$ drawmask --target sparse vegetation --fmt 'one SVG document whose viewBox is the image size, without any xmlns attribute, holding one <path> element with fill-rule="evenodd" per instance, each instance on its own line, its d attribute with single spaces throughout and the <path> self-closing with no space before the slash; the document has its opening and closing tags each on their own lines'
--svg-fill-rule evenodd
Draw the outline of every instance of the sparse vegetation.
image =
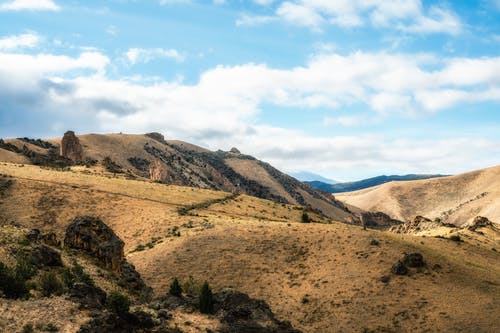
<svg viewBox="0 0 500 333">
<path fill-rule="evenodd" d="M 187 294 L 193 296 L 198 295 L 201 289 L 201 284 L 200 282 L 196 280 L 190 275 L 186 281 L 182 284 L 182 290 Z"/>
<path fill-rule="evenodd" d="M 122 317 L 128 314 L 130 309 L 131 302 L 128 296 L 116 291 L 112 291 L 107 297 L 107 302 L 109 309 L 118 315 L 118 316 Z"/>
<path fill-rule="evenodd" d="M 169 288 L 169 293 L 174 296 L 180 297 L 182 294 L 182 287 L 181 287 L 177 278 L 178 277 L 175 277 Z"/>
<path fill-rule="evenodd" d="M 205 281 L 202 286 L 200 291 L 199 298 L 199 304 L 200 312 L 203 313 L 208 314 L 213 313 L 213 297 L 212 292 L 207 281 Z"/>
<path fill-rule="evenodd" d="M 307 213 L 307 212 L 304 211 L 301 216 L 301 222 L 304 223 L 310 223 L 311 221 L 311 219 Z"/>
<path fill-rule="evenodd" d="M 36 272 L 35 267 L 25 260 L 19 256 L 15 268 L 10 268 L 0 261 L 0 291 L 2 291 L 5 297 L 14 299 L 27 297 L 29 290 L 27 282 Z"/>
<path fill-rule="evenodd" d="M 64 290 L 64 286 L 60 279 L 54 271 L 49 271 L 47 272 L 42 272 L 39 279 L 39 286 L 43 296 L 48 297 L 52 295 L 59 295 L 63 294 Z"/>
</svg>

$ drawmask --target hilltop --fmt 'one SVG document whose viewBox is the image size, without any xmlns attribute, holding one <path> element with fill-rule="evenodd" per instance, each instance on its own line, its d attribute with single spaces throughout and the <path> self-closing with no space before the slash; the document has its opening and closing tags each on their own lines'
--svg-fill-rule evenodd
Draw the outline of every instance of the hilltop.
<svg viewBox="0 0 500 333">
<path fill-rule="evenodd" d="M 459 226 L 469 223 L 477 216 L 483 216 L 496 223 L 500 223 L 500 166 L 488 168 L 453 176 L 423 180 L 399 182 L 392 182 L 359 191 L 337 194 L 336 197 L 348 204 L 356 206 L 369 211 L 374 210 L 384 212 L 394 218 L 404 221 L 413 220 L 415 216 L 421 215 L 431 219 L 438 218 L 441 222 L 453 224 Z"/>
</svg>

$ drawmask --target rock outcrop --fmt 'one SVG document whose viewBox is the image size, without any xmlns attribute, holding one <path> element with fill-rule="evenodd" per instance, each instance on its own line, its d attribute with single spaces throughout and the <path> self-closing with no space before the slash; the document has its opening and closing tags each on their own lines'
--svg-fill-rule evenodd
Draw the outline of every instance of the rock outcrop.
<svg viewBox="0 0 500 333">
<path fill-rule="evenodd" d="M 443 223 L 438 219 L 433 221 L 425 217 L 421 216 L 416 216 L 413 221 L 409 221 L 402 224 L 391 227 L 390 230 L 391 232 L 407 234 L 415 233 L 423 231 L 431 230 L 440 227 L 448 227 L 452 228 L 456 226 L 447 223 Z"/>
<path fill-rule="evenodd" d="M 48 246 L 44 245 L 36 245 L 32 247 L 23 251 L 24 253 L 23 255 L 30 263 L 39 268 L 50 266 L 63 266 L 61 256 L 61 252 Z"/>
<path fill-rule="evenodd" d="M 235 154 L 241 154 L 241 153 L 236 147 L 232 147 L 234 148 L 231 148 L 229 152 Z"/>
<path fill-rule="evenodd" d="M 106 269 L 117 272 L 121 272 L 121 265 L 124 258 L 124 254 L 123 250 L 124 244 L 122 240 L 114 233 L 114 231 L 98 218 L 91 216 L 78 216 L 67 226 L 64 242 L 64 247 L 82 250 L 94 257 L 98 259 L 99 263 Z"/>
<path fill-rule="evenodd" d="M 154 161 L 149 164 L 149 178 L 154 181 L 161 182 L 165 181 L 167 178 L 168 174 L 168 170 L 165 164 L 160 161 L 161 160 L 155 159 Z"/>
<path fill-rule="evenodd" d="M 494 227 L 493 224 L 488 218 L 480 216 L 476 216 L 478 217 L 475 217 L 471 224 L 467 225 L 467 227 L 466 228 L 471 231 L 475 231 L 479 228 L 488 227 Z"/>
<path fill-rule="evenodd" d="M 392 218 L 388 215 L 382 212 L 363 212 L 360 216 L 360 220 L 362 225 L 368 227 L 373 227 L 377 228 L 390 227 L 390 226 L 402 224 L 403 222 Z"/>
<path fill-rule="evenodd" d="M 73 131 L 67 131 L 64 135 L 61 142 L 60 151 L 60 155 L 73 161 L 78 162 L 83 161 L 83 148 L 79 140 Z"/>
<path fill-rule="evenodd" d="M 151 289 L 144 282 L 134 266 L 126 261 L 124 255 L 124 243 L 103 221 L 96 217 L 90 216 L 78 216 L 67 226 L 64 242 L 64 246 L 67 248 L 77 249 L 85 252 L 96 259 L 101 266 L 117 274 L 119 285 L 147 298 L 151 295 Z"/>
</svg>

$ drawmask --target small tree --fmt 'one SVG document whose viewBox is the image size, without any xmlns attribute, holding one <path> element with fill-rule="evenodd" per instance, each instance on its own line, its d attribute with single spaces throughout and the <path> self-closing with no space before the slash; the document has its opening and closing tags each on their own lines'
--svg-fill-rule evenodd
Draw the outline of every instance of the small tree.
<svg viewBox="0 0 500 333">
<path fill-rule="evenodd" d="M 301 219 L 301 220 L 303 223 L 307 223 L 311 222 L 311 220 L 308 214 L 306 214 L 308 213 L 304 211 L 302 214 Z"/>
<path fill-rule="evenodd" d="M 213 297 L 212 292 L 207 281 L 205 281 L 200 291 L 199 298 L 199 302 L 200 312 L 208 314 L 213 312 Z"/>
<path fill-rule="evenodd" d="M 175 277 L 173 281 L 170 286 L 169 293 L 174 296 L 180 297 L 182 294 L 182 288 L 179 283 L 178 279 Z"/>
<path fill-rule="evenodd" d="M 119 292 L 115 291 L 110 293 L 107 297 L 107 303 L 110 309 L 119 316 L 122 317 L 129 313 L 129 311 L 131 303 L 130 299 L 125 295 Z"/>
<path fill-rule="evenodd" d="M 40 277 L 39 283 L 41 292 L 42 292 L 43 296 L 48 297 L 53 294 L 60 295 L 64 292 L 64 288 L 63 284 L 57 275 L 52 271 L 48 272 L 43 272 Z"/>
</svg>

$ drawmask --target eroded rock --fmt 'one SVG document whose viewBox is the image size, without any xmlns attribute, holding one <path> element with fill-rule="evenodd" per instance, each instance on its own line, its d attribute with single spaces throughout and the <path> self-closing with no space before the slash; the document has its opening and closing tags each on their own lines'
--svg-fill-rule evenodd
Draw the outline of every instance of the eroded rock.
<svg viewBox="0 0 500 333">
<path fill-rule="evenodd" d="M 120 272 L 122 267 L 122 262 L 124 259 L 123 249 L 124 245 L 123 241 L 114 233 L 114 231 L 105 224 L 99 218 L 91 216 L 78 216 L 67 226 L 64 242 L 64 246 L 70 248 L 83 250 L 92 256 L 98 259 L 99 263 L 105 268 L 112 271 Z"/>
<path fill-rule="evenodd" d="M 83 148 L 79 140 L 73 131 L 67 131 L 64 135 L 61 142 L 60 151 L 60 155 L 73 161 L 83 161 Z"/>
</svg>

